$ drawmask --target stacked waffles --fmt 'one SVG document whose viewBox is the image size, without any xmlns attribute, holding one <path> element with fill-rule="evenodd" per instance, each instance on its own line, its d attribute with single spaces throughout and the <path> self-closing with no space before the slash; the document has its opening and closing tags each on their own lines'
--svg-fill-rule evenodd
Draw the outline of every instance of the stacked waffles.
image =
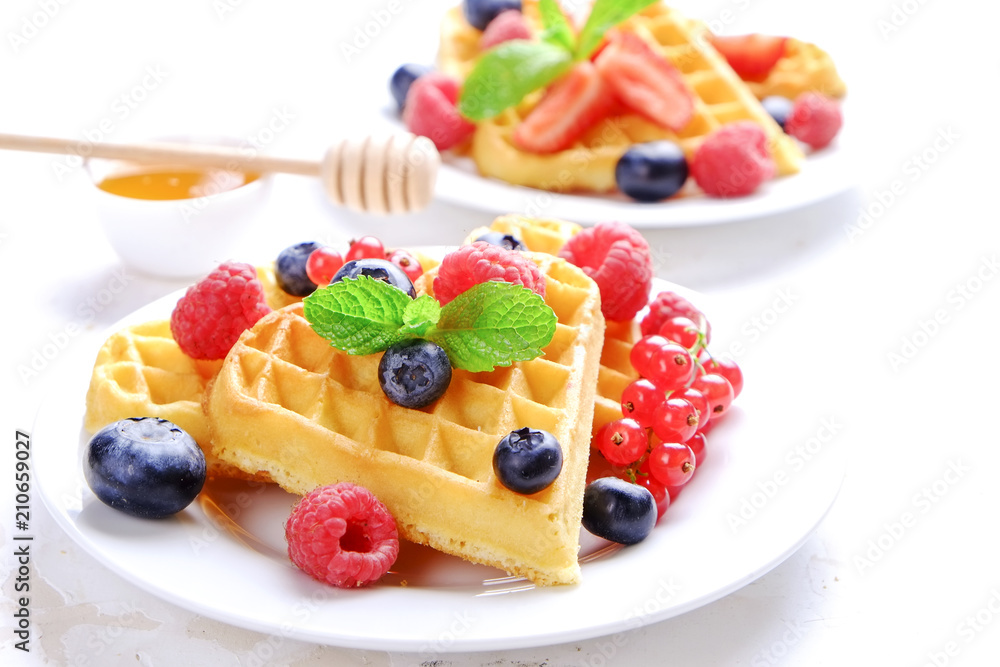
<svg viewBox="0 0 1000 667">
<path fill-rule="evenodd" d="M 492 230 L 518 234 L 530 246 L 548 251 L 525 253 L 546 277 L 545 302 L 557 316 L 556 332 L 539 357 L 476 373 L 455 369 L 447 393 L 426 409 L 406 409 L 389 401 L 379 387 L 376 369 L 380 355 L 349 355 L 334 348 L 311 328 L 299 300 L 275 293 L 272 272 L 259 270 L 270 303 L 278 307 L 242 335 L 223 361 L 200 361 L 189 358 L 174 341 L 167 320 L 132 325 L 111 335 L 99 352 L 88 393 L 85 426 L 92 433 L 113 420 L 139 415 L 165 417 L 188 431 L 204 449 L 212 477 L 273 481 L 291 493 L 304 494 L 320 486 L 346 481 L 365 486 L 394 514 L 401 537 L 474 562 L 495 566 L 544 586 L 579 581 L 579 536 L 592 430 L 612 418 L 623 386 L 635 376 L 627 360 L 633 326 L 614 322 L 606 329 L 598 287 L 581 269 L 553 255 L 580 227 L 568 222 L 505 216 L 495 222 Z M 499 438 L 523 426 L 548 430 L 562 444 L 563 470 L 551 487 L 525 496 L 507 489 L 495 479 L 491 458 Z M 436 270 L 431 267 L 417 283 L 420 292 L 432 294 Z"/>
</svg>

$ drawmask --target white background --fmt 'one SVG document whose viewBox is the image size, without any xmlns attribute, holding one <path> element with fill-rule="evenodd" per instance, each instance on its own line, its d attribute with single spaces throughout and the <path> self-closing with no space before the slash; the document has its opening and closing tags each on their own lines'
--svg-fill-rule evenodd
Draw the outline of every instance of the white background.
<svg viewBox="0 0 1000 667">
<path fill-rule="evenodd" d="M 991 423 L 997 401 L 997 252 L 1000 246 L 996 208 L 996 27 L 1000 12 L 994 4 L 962 0 L 805 3 L 788 0 L 714 1 L 675 3 L 731 34 L 755 31 L 794 35 L 821 44 L 833 54 L 851 90 L 846 114 L 857 190 L 794 212 L 729 225 L 648 232 L 660 276 L 704 293 L 713 310 L 717 341 L 745 343 L 745 365 L 783 380 L 774 399 L 773 437 L 800 443 L 829 418 L 842 425 L 833 444 L 848 460 L 846 483 L 831 514 L 801 550 L 760 580 L 700 610 L 634 631 L 615 644 L 606 638 L 500 653 L 441 656 L 442 664 L 501 665 L 697 664 L 702 665 L 985 665 L 1000 655 L 1000 544 L 996 519 L 998 440 Z M 383 83 L 399 62 L 432 58 L 436 20 L 447 3 L 425 0 L 366 0 L 350 3 L 184 0 L 158 4 L 105 0 L 72 3 L 8 0 L 0 11 L 0 131 L 86 138 L 101 130 L 113 141 L 177 133 L 219 133 L 258 140 L 277 113 L 293 120 L 263 148 L 272 153 L 316 157 L 331 140 L 370 125 L 388 99 Z M 104 326 L 183 284 L 127 274 L 127 287 L 96 308 L 82 305 L 115 286 L 122 267 L 101 236 L 82 171 L 61 172 L 52 156 L 0 153 L 0 264 L 10 307 L 2 327 L 2 470 L 10 471 L 15 429 L 31 430 L 35 412 L 64 355 L 96 349 Z M 5 598 L 0 649 L 4 664 L 27 658 L 26 664 L 255 664 L 268 637 L 209 620 L 147 595 L 95 561 L 61 533 L 37 501 L 33 510 L 33 645 L 29 657 L 12 649 L 13 577 L 12 515 L 13 473 L 4 472 L 0 570 Z M 382 220 L 347 214 L 322 203 L 315 184 L 293 177 L 276 179 L 273 196 L 236 256 L 256 262 L 305 237 L 340 242 L 364 230 L 392 245 L 455 242 L 492 216 L 439 204 L 415 218 Z M 321 647 L 287 640 L 274 649 L 272 664 L 419 664 L 419 656 Z M 399 10 L 349 59 L 344 49 L 379 10 Z M 34 354 L 54 341 L 64 348 L 35 375 L 24 373 Z M 793 295 L 792 306 L 774 320 L 767 311 L 781 293 Z"/>
</svg>

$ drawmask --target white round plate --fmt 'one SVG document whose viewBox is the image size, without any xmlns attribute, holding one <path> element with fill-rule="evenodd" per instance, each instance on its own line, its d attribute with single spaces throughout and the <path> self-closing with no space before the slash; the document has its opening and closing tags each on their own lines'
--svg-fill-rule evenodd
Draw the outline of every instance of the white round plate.
<svg viewBox="0 0 1000 667">
<path fill-rule="evenodd" d="M 33 437 L 33 459 L 40 496 L 57 521 L 76 542 L 112 570 L 147 591 L 190 610 L 221 621 L 277 636 L 346 647 L 416 652 L 428 659 L 447 652 L 507 649 L 561 643 L 623 631 L 685 613 L 731 593 L 777 566 L 806 540 L 829 510 L 840 488 L 844 468 L 825 456 L 821 463 L 798 466 L 788 455 L 788 443 L 773 435 L 773 402 L 786 392 L 768 385 L 768 373 L 745 369 L 753 379 L 725 418 L 709 432 L 706 459 L 647 540 L 635 546 L 620 548 L 582 534 L 582 584 L 538 589 L 525 581 L 421 547 L 405 544 L 395 568 L 378 584 L 366 589 L 340 590 L 317 583 L 288 563 L 282 525 L 295 498 L 272 486 L 234 482 L 209 484 L 197 502 L 176 516 L 159 521 L 134 519 L 102 504 L 88 488 L 82 473 L 82 451 L 89 437 L 83 429 L 84 401 L 96 350 L 64 365 L 37 417 Z M 179 292 L 138 310 L 111 329 L 170 315 Z"/>
<path fill-rule="evenodd" d="M 472 158 L 443 153 L 435 189 L 436 198 L 449 203 L 495 214 L 517 213 L 533 217 L 555 217 L 587 225 L 615 219 L 641 229 L 681 228 L 727 223 L 773 215 L 814 204 L 847 191 L 856 185 L 849 130 L 846 126 L 830 146 L 814 153 L 807 152 L 800 173 L 770 180 L 749 196 L 726 199 L 707 197 L 688 182 L 680 196 L 660 202 L 640 203 L 620 194 L 561 194 L 507 183 L 498 179 L 480 176 Z M 382 108 L 382 122 L 393 131 L 405 130 L 394 108 Z M 849 114 L 845 104 L 844 116 Z"/>
</svg>

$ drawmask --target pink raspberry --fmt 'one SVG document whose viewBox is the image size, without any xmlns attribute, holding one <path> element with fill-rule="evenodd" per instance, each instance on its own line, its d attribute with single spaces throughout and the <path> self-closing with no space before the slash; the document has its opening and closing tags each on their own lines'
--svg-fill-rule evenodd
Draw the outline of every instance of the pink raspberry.
<svg viewBox="0 0 1000 667">
<path fill-rule="evenodd" d="M 614 321 L 630 320 L 646 305 L 653 278 L 652 258 L 648 244 L 641 234 L 624 223 L 616 222 L 602 222 L 573 236 L 561 250 L 560 256 L 579 267 L 596 282 L 600 290 L 603 313 L 606 319 Z"/>
<path fill-rule="evenodd" d="M 196 359 L 221 359 L 225 357 L 243 331 L 251 327 L 271 310 L 266 303 L 263 287 L 253 266 L 249 264 L 229 261 L 222 264 L 201 281 L 190 287 L 177 304 L 171 316 L 170 324 L 173 337 L 185 354 Z"/>
<path fill-rule="evenodd" d="M 443 306 L 462 293 L 477 284 L 490 281 L 503 281 L 526 287 L 544 298 L 545 294 L 545 276 L 536 264 L 519 252 L 478 240 L 445 255 L 433 283 L 434 295 Z"/>
<path fill-rule="evenodd" d="M 752 121 L 740 121 L 723 126 L 710 134 L 694 154 L 690 166 L 691 174 L 700 188 L 711 197 L 747 196 L 775 174 L 775 165 L 767 145 L 767 138 L 762 128 Z"/>
<path fill-rule="evenodd" d="M 363 586 L 378 580 L 387 572 L 397 558 L 399 545 L 396 522 L 385 506 L 366 488 L 345 482 L 317 488 L 305 496 L 295 505 L 285 526 L 285 533 L 290 558 L 295 565 L 317 580 L 342 588 Z"/>
<path fill-rule="evenodd" d="M 703 317 L 702 313 L 686 299 L 675 292 L 663 291 L 656 295 L 649 305 L 649 312 L 643 317 L 640 327 L 643 336 L 653 335 L 658 333 L 663 323 L 674 317 L 681 316 L 686 317 L 697 323 L 701 321 Z"/>
<path fill-rule="evenodd" d="M 516 39 L 530 39 L 532 35 L 521 12 L 515 9 L 501 11 L 486 27 L 480 38 L 480 49 L 484 51 L 503 42 Z"/>
<path fill-rule="evenodd" d="M 411 86 L 407 94 L 403 114 L 403 120 L 406 126 L 412 133 L 429 138 L 439 150 L 445 150 L 455 147 L 471 136 L 475 130 L 475 126 L 459 114 L 456 105 L 459 89 L 459 81 L 439 72 L 430 72 L 418 78 Z"/>
<path fill-rule="evenodd" d="M 799 96 L 795 101 L 785 124 L 785 129 L 787 133 L 815 149 L 819 149 L 829 145 L 839 132 L 843 122 L 839 104 L 834 100 L 819 93 L 808 92 Z"/>
</svg>

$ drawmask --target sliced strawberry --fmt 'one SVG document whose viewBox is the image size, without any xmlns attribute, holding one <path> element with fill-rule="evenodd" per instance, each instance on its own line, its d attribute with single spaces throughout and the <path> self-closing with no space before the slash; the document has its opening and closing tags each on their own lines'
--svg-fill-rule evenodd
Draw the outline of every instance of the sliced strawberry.
<svg viewBox="0 0 1000 667">
<path fill-rule="evenodd" d="M 783 57 L 786 48 L 787 38 L 753 33 L 748 35 L 730 36 L 710 35 L 710 42 L 725 58 L 733 69 L 741 78 L 754 80 L 765 78 L 777 62 Z"/>
<path fill-rule="evenodd" d="M 680 73 L 665 57 L 658 53 L 640 37 L 633 33 L 617 31 L 609 35 L 609 42 L 596 59 L 595 64 L 602 77 L 624 104 L 633 111 L 642 115 L 661 127 L 678 132 L 690 121 L 694 107 L 693 98 Z"/>
<path fill-rule="evenodd" d="M 569 73 L 552 85 L 540 102 L 516 128 L 513 139 L 515 144 L 524 150 L 535 153 L 551 153 L 567 149 L 591 127 L 605 117 L 614 106 L 614 96 L 592 62 L 584 61 L 577 64 Z"/>
</svg>

